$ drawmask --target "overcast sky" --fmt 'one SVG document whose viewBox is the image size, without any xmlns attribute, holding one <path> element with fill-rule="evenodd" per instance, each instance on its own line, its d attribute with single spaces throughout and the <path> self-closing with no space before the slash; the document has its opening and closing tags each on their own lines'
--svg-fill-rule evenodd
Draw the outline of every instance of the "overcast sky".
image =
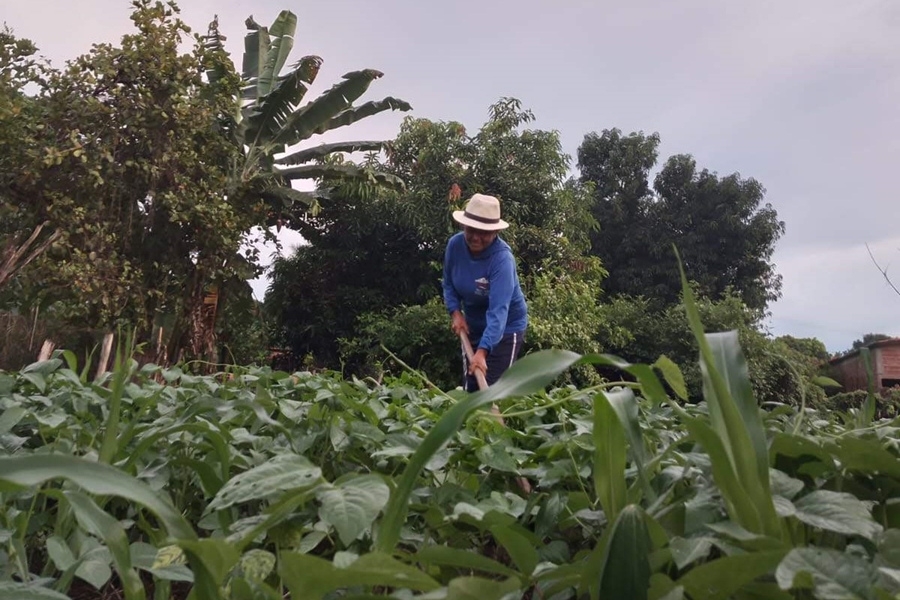
<svg viewBox="0 0 900 600">
<path fill-rule="evenodd" d="M 609 128 L 660 133 L 660 163 L 674 153 L 691 153 L 700 165 L 723 175 L 735 172 L 758 179 L 788 230 L 777 246 L 775 262 L 784 279 L 783 298 L 772 306 L 771 333 L 819 337 L 833 352 L 844 349 L 868 331 L 900 335 L 900 298 L 888 286 L 867 255 L 867 242 L 881 263 L 900 265 L 900 204 L 894 176 L 900 169 L 900 3 L 896 0 L 753 0 L 606 1 L 462 0 L 440 3 L 417 0 L 299 2 L 295 0 L 181 0 L 182 18 L 198 32 L 217 14 L 233 58 L 240 60 L 245 19 L 251 14 L 266 26 L 286 7 L 299 15 L 298 33 L 292 60 L 311 53 L 325 58 L 314 93 L 328 88 L 347 71 L 373 67 L 386 73 L 362 100 L 392 95 L 411 102 L 415 116 L 463 122 L 471 132 L 485 122 L 488 106 L 502 96 L 518 97 L 537 117 L 536 127 L 560 131 L 565 150 L 573 156 L 585 133 Z M 115 42 L 131 29 L 129 0 L 2 0 L 0 16 L 19 36 L 30 38 L 56 66 L 89 50 L 92 43 Z M 393 138 L 404 114 L 374 116 L 340 133 L 340 139 Z M 899 265 L 891 271 L 900 287 Z M 253 286 L 261 295 L 266 283 Z"/>
</svg>

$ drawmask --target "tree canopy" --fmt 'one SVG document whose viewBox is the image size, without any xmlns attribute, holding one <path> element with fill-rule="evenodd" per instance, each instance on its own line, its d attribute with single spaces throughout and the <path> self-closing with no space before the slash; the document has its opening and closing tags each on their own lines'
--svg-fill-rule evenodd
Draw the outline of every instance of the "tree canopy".
<svg viewBox="0 0 900 600">
<path fill-rule="evenodd" d="M 600 257 L 611 273 L 605 287 L 611 295 L 643 295 L 665 306 L 680 301 L 680 281 L 672 245 L 677 246 L 689 278 L 698 284 L 698 292 L 712 298 L 722 298 L 729 289 L 734 290 L 749 308 L 761 310 L 780 296 L 781 280 L 771 260 L 775 244 L 786 228 L 770 203 L 764 203 L 765 190 L 759 182 L 736 173 L 721 177 L 698 166 L 690 155 L 674 155 L 666 161 L 650 185 L 650 173 L 657 166 L 659 134 L 632 133 L 624 136 L 618 128 L 587 134 L 578 150 L 578 163 L 581 181 L 595 184 L 594 215 L 601 229 L 591 236 L 591 252 Z"/>
</svg>

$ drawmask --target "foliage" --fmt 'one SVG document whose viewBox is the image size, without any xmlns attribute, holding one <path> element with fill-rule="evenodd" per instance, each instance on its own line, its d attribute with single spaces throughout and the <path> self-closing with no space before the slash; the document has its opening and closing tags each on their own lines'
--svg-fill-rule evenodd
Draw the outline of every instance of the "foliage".
<svg viewBox="0 0 900 600">
<path fill-rule="evenodd" d="M 626 332 L 615 323 L 606 321 L 607 312 L 600 302 L 600 283 L 607 274 L 596 257 L 586 257 L 581 271 L 568 271 L 556 269 L 535 275 L 527 287 L 529 318 L 529 327 L 526 339 L 526 352 L 541 349 L 557 349 L 564 348 L 584 354 L 596 353 L 624 347 L 629 339 Z M 598 383 L 599 377 L 592 367 L 581 366 L 571 371 L 572 381 L 582 384 Z M 600 331 L 611 334 L 602 338 L 598 335 Z"/>
<path fill-rule="evenodd" d="M 407 376 L 380 383 L 324 374 L 274 372 L 265 368 L 235 368 L 210 376 L 193 376 L 174 368 L 141 367 L 120 355 L 115 372 L 96 384 L 87 382 L 70 353 L 0 376 L 0 532 L 0 591 L 42 598 L 61 597 L 77 579 L 99 589 L 115 578 L 126 599 L 146 597 L 142 581 L 154 581 L 156 598 L 168 597 L 173 582 L 188 581 L 197 600 L 244 598 L 327 598 L 332 592 L 499 599 L 506 596 L 670 598 L 835 597 L 843 589 L 863 598 L 891 597 L 897 593 L 898 518 L 893 501 L 900 485 L 894 423 L 782 406 L 764 413 L 752 394 L 736 332 L 703 334 L 692 294 L 686 287 L 686 315 L 701 353 L 704 403 L 684 406 L 665 394 L 658 372 L 677 396 L 684 392 L 680 372 L 668 361 L 632 365 L 611 357 L 548 349 L 522 358 L 490 389 L 472 395 L 424 390 Z M 546 386 L 576 364 L 607 365 L 628 374 L 635 383 L 610 382 L 583 389 Z M 516 475 L 528 476 L 536 490 L 525 498 L 514 492 Z M 496 402 L 507 423 L 502 427 L 484 408 Z"/>
<path fill-rule="evenodd" d="M 892 336 L 886 334 L 876 333 L 868 333 L 863 335 L 862 339 L 855 340 L 852 345 L 851 351 L 866 347 L 876 342 L 888 339 L 891 339 Z"/>
<path fill-rule="evenodd" d="M 393 308 L 420 305 L 439 294 L 440 266 L 446 241 L 457 229 L 450 212 L 478 190 L 500 196 L 504 216 L 513 224 L 501 237 L 513 246 L 525 286 L 531 275 L 580 269 L 588 273 L 582 252 L 587 246 L 589 195 L 584 187 L 563 179 L 568 163 L 556 132 L 521 129 L 534 118 L 514 99 L 502 99 L 491 107 L 491 117 L 475 136 L 468 136 L 461 124 L 406 118 L 398 136 L 391 144 L 389 158 L 383 168 L 407 183 L 404 192 L 381 190 L 366 196 L 340 182 L 331 182 L 316 214 L 306 213 L 292 223 L 309 244 L 298 247 L 290 257 L 275 260 L 265 306 L 273 328 L 273 341 L 299 357 L 312 354 L 320 365 L 337 368 L 340 359 L 339 338 L 352 344 L 358 336 L 360 347 L 377 348 L 375 321 L 358 322 L 367 313 L 388 313 L 394 319 Z M 439 337 L 434 337 L 422 355 L 445 356 L 448 351 L 437 348 Z M 428 321 L 411 334 L 412 338 L 434 333 Z M 375 362 L 385 359 L 364 351 Z"/>
<path fill-rule="evenodd" d="M 0 294 L 9 295 L 9 286 L 18 272 L 43 253 L 58 236 L 58 232 L 46 226 L 48 202 L 43 189 L 54 186 L 42 165 L 43 152 L 46 148 L 54 146 L 53 133 L 45 124 L 45 107 L 42 97 L 46 89 L 50 69 L 37 54 L 37 47 L 29 40 L 16 38 L 12 31 L 5 26 L 0 32 Z"/>
<path fill-rule="evenodd" d="M 759 331 L 760 314 L 746 307 L 737 295 L 728 292 L 720 301 L 698 297 L 696 304 L 702 320 L 711 329 L 718 331 L 737 330 L 749 365 L 750 378 L 756 397 L 763 403 L 786 403 L 799 406 L 805 398 L 809 403 L 824 399 L 824 391 L 816 381 L 821 374 L 822 355 L 828 355 L 821 341 L 814 339 L 799 339 L 788 336 L 772 339 Z M 663 354 L 680 366 L 683 371 L 689 396 L 696 401 L 701 398 L 701 373 L 696 361 L 698 348 L 691 334 L 683 306 L 677 305 L 660 310 L 647 298 L 617 297 L 601 305 L 603 328 L 599 329 L 599 343 L 609 352 L 630 361 L 650 363 Z"/>
<path fill-rule="evenodd" d="M 525 128 L 536 117 L 515 98 L 501 98 L 489 108 L 489 118 L 474 136 L 470 136 L 459 122 L 436 122 L 426 119 L 406 119 L 396 140 L 392 143 L 387 168 L 407 182 L 408 190 L 398 201 L 402 215 L 420 231 L 424 247 L 438 260 L 448 237 L 459 228 L 451 219 L 452 210 L 460 209 L 473 193 L 486 193 L 500 198 L 503 216 L 511 225 L 502 235 L 512 247 L 524 279 L 551 266 L 568 267 L 571 261 L 577 261 L 588 247 L 588 233 L 595 225 L 590 213 L 590 187 L 565 179 L 571 158 L 563 152 L 558 132 Z"/>
<path fill-rule="evenodd" d="M 406 364 L 419 372 L 432 383 L 442 389 L 451 389 L 462 384 L 462 370 L 461 347 L 458 338 L 450 331 L 447 312 L 440 297 L 434 297 L 423 304 L 403 305 L 377 312 L 365 313 L 359 318 L 352 337 L 341 340 L 342 363 L 353 373 L 369 373 L 380 377 L 384 374 L 399 375 L 407 368 L 384 353 L 385 348 Z"/>
<path fill-rule="evenodd" d="M 320 365 L 338 366 L 340 358 L 339 339 L 354 337 L 358 332 L 357 321 L 362 314 L 420 302 L 431 296 L 437 288 L 435 271 L 423 257 L 416 232 L 397 217 L 396 208 L 392 203 L 379 196 L 368 199 L 343 193 L 340 188 L 335 188 L 321 202 L 322 209 L 317 216 L 308 216 L 298 228 L 309 243 L 296 248 L 292 255 L 273 260 L 270 284 L 265 297 L 265 310 L 272 327 L 272 343 L 289 349 L 296 358 L 312 354 Z"/>
<path fill-rule="evenodd" d="M 402 181 L 378 170 L 359 168 L 351 163 L 335 162 L 329 158 L 345 153 L 382 150 L 386 143 L 379 141 L 361 141 L 339 142 L 298 149 L 298 145 L 317 135 L 350 125 L 360 120 L 387 110 L 410 111 L 411 107 L 406 101 L 391 97 L 354 106 L 354 102 L 364 94 L 373 81 L 383 76 L 378 70 L 368 69 L 346 73 L 339 83 L 304 105 L 299 106 L 317 77 L 323 61 L 321 57 L 312 55 L 302 57 L 286 73 L 282 72 L 296 40 L 297 17 L 293 12 L 283 9 L 270 27 L 263 27 L 251 17 L 246 20 L 247 30 L 242 67 L 244 85 L 239 98 L 239 119 L 234 128 L 237 144 L 245 151 L 234 176 L 244 193 L 253 192 L 265 199 L 269 209 L 266 225 L 292 224 L 296 214 L 318 209 L 316 194 L 295 190 L 290 183 L 296 180 L 354 179 L 402 186 Z M 222 38 L 216 31 L 205 38 L 208 46 L 222 48 Z"/>
<path fill-rule="evenodd" d="M 227 193 L 228 172 L 239 151 L 222 131 L 240 83 L 224 53 L 196 43 L 188 55 L 179 50 L 190 30 L 177 16 L 175 6 L 144 0 L 134 3 L 132 18 L 136 31 L 122 37 L 119 47 L 104 43 L 47 76 L 46 92 L 34 101 L 41 105 L 40 126 L 53 133 L 51 142 L 40 149 L 40 165 L 27 174 L 41 183 L 23 203 L 38 207 L 51 227 L 60 229 L 62 236 L 19 282 L 24 305 L 53 306 L 57 314 L 87 327 L 106 330 L 121 325 L 135 326 L 147 337 L 158 314 L 175 313 L 183 322 L 183 336 L 191 336 L 191 313 L 202 300 L 209 284 L 228 277 L 249 275 L 245 260 L 235 258 L 245 233 L 259 217 L 254 207 Z M 220 69 L 222 76 L 214 82 L 203 80 L 203 67 Z M 173 340 L 183 346 L 185 337 Z"/>
<path fill-rule="evenodd" d="M 216 20 L 204 36 L 192 36 L 174 2 L 133 1 L 134 30 L 115 45 L 101 43 L 57 72 L 35 58 L 35 46 L 5 31 L 0 38 L 0 105 L 0 174 L 0 284 L 31 263 L 5 292 L 16 308 L 49 310 L 72 323 L 103 331 L 121 326 L 134 327 L 145 341 L 167 324 L 157 360 L 217 359 L 215 315 L 228 313 L 225 291 L 260 273 L 257 242 L 273 236 L 268 226 L 285 224 L 295 203 L 307 211 L 309 198 L 290 187 L 290 180 L 333 176 L 398 183 L 395 177 L 334 160 L 339 153 L 382 148 L 382 142 L 348 142 L 298 150 L 296 144 L 388 109 L 409 110 L 409 104 L 394 98 L 352 105 L 381 74 L 371 69 L 347 74 L 341 82 L 304 106 L 298 106 L 322 63 L 319 57 L 306 57 L 286 74 L 281 73 L 293 44 L 296 16 L 284 10 L 269 30 L 249 19 L 243 81 L 225 51 Z"/>
<path fill-rule="evenodd" d="M 819 402 L 817 406 L 824 411 L 839 413 L 848 413 L 861 410 L 868 397 L 868 392 L 863 390 L 857 390 L 849 392 L 839 392 L 828 396 Z M 900 416 L 900 388 L 893 387 L 883 390 L 876 394 L 876 418 L 887 418 L 892 419 Z"/>
<path fill-rule="evenodd" d="M 650 171 L 656 166 L 659 135 L 635 133 L 625 136 L 617 129 L 587 134 L 577 152 L 581 181 L 596 184 L 594 214 L 602 230 L 591 236 L 592 250 L 611 269 L 606 288 L 610 295 L 642 295 L 665 306 L 679 303 L 680 284 L 676 276 L 670 250 L 674 243 L 682 254 L 689 279 L 698 283 L 698 293 L 713 299 L 723 298 L 730 288 L 752 309 L 761 310 L 780 295 L 781 280 L 771 261 L 774 245 L 784 232 L 784 226 L 770 204 L 763 204 L 765 190 L 758 181 L 733 174 L 721 177 L 705 169 L 699 170 L 694 159 L 686 154 L 669 157 L 656 176 L 651 190 L 649 180 Z"/>
</svg>

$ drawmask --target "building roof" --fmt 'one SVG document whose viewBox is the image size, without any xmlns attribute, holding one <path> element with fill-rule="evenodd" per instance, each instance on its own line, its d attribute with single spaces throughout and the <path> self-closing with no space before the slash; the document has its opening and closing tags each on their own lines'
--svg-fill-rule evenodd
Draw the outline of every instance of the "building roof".
<svg viewBox="0 0 900 600">
<path fill-rule="evenodd" d="M 884 347 L 900 346 L 900 336 L 876 341 L 863 346 L 871 350 Z M 861 347 L 844 354 L 834 357 L 829 360 L 830 364 L 836 364 L 856 356 L 860 353 Z"/>
</svg>

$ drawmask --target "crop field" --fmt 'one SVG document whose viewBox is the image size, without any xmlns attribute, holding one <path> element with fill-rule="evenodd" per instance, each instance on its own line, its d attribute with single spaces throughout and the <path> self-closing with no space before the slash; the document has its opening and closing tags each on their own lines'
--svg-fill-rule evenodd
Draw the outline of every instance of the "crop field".
<svg viewBox="0 0 900 600">
<path fill-rule="evenodd" d="M 333 373 L 283 372 L 238 366 L 207 377 L 135 362 L 120 354 L 114 371 L 93 382 L 70 351 L 0 378 L 0 599 L 86 598 L 319 599 L 339 597 L 361 599 L 641 598 L 706 600 L 732 598 L 895 598 L 900 590 L 900 472 L 896 422 L 874 420 L 873 401 L 848 414 L 829 414 L 783 405 L 759 406 L 751 394 L 744 360 L 734 333 L 704 334 L 688 293 L 687 304 L 704 366 L 705 402 L 687 405 L 678 368 L 664 357 L 652 365 L 628 365 L 608 356 L 582 356 L 557 349 L 524 356 L 495 386 L 477 394 L 433 389 L 416 372 L 383 382 L 343 378 Z M 584 389 L 554 384 L 575 363 L 617 366 L 623 379 Z M 532 489 L 523 493 L 516 480 L 527 477 Z M 502 414 L 503 424 L 489 410 L 494 403 Z"/>
</svg>

